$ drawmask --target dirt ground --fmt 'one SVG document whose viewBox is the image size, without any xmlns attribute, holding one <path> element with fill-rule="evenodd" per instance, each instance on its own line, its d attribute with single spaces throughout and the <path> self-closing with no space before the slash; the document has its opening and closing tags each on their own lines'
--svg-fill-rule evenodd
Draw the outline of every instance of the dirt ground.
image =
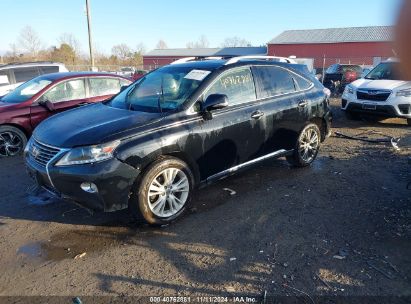
<svg viewBox="0 0 411 304">
<path fill-rule="evenodd" d="M 91 215 L 71 203 L 55 200 L 42 201 L 28 196 L 27 191 L 30 184 L 21 158 L 0 159 L 0 296 L 79 296 L 117 296 L 126 301 L 128 296 L 217 296 L 246 295 L 270 299 L 274 296 L 301 296 L 299 303 L 312 303 L 320 296 L 377 296 L 386 303 L 392 302 L 390 296 L 411 296 L 411 190 L 405 189 L 411 180 L 411 129 L 404 120 L 392 119 L 379 122 L 371 120 L 347 121 L 338 108 L 339 100 L 333 100 L 334 123 L 332 131 L 352 135 L 363 133 L 374 138 L 380 138 L 384 135 L 403 138 L 399 143 L 400 151 L 395 150 L 390 144 L 377 144 L 339 138 L 334 135 L 325 142 L 317 159 L 312 167 L 303 169 L 290 168 L 285 159 L 271 160 L 255 168 L 226 179 L 196 193 L 190 212 L 180 220 L 167 227 L 155 228 L 134 225 L 127 211 Z M 222 188 L 232 188 L 237 193 L 232 195 Z M 1 302 L 14 303 L 10 298 L 0 298 Z"/>
</svg>

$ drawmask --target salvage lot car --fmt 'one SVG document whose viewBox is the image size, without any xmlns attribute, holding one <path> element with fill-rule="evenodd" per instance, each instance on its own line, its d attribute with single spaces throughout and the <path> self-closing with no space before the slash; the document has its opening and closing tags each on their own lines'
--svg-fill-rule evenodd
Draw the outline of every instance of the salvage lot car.
<svg viewBox="0 0 411 304">
<path fill-rule="evenodd" d="M 165 224 L 177 218 L 186 210 L 194 188 L 215 181 L 266 159 L 285 156 L 290 163 L 296 166 L 308 166 L 315 160 L 321 143 L 329 133 L 331 121 L 327 92 L 318 80 L 301 65 L 257 59 L 236 57 L 229 60 L 208 60 L 194 61 L 166 66 L 150 73 L 108 101 L 57 115 L 44 122 L 36 129 L 25 150 L 25 158 L 29 174 L 38 185 L 63 198 L 67 198 L 93 210 L 113 211 L 129 207 L 135 216 L 152 224 Z"/>
<path fill-rule="evenodd" d="M 365 114 L 384 117 L 399 118 L 403 118 L 407 119 L 408 125 L 411 125 L 411 82 L 400 80 L 397 71 L 399 62 L 391 60 L 379 64 L 362 79 L 357 80 L 346 87 L 342 97 L 341 109 L 345 112 L 348 118 L 355 119 L 361 114 Z"/>
<path fill-rule="evenodd" d="M 80 72 L 68 72 L 64 73 L 55 73 L 39 76 L 23 84 L 13 91 L 0 99 L 0 157 L 19 155 L 23 150 L 34 128 L 42 121 L 48 117 L 60 112 L 90 103 L 100 102 L 119 92 L 121 87 L 125 85 L 129 85 L 131 81 L 125 78 L 111 74 Z"/>
<path fill-rule="evenodd" d="M 10 92 L 23 83 L 30 80 L 35 77 L 45 74 L 63 72 L 68 72 L 67 68 L 61 63 L 55 62 L 39 61 L 37 62 L 15 63 L 0 65 L 0 96 L 3 96 Z"/>
</svg>

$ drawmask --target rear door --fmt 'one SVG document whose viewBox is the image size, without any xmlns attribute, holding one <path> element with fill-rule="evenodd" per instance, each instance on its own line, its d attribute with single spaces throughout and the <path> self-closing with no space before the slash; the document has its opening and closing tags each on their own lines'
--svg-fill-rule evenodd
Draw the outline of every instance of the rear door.
<svg viewBox="0 0 411 304">
<path fill-rule="evenodd" d="M 50 116 L 73 108 L 87 104 L 85 80 L 84 78 L 77 78 L 61 82 L 47 90 L 31 107 L 31 124 L 34 129 L 41 121 Z M 45 101 L 47 100 L 53 103 L 55 109 L 54 111 L 50 111 L 43 106 L 38 103 L 38 101 Z"/>
<path fill-rule="evenodd" d="M 87 79 L 88 85 L 88 102 L 92 103 L 95 102 L 100 102 L 105 100 L 118 93 L 120 89 L 124 82 L 123 79 L 118 78 L 114 77 L 91 77 Z M 127 84 L 131 84 L 130 80 Z"/>
<path fill-rule="evenodd" d="M 292 150 L 296 137 L 306 122 L 309 116 L 308 102 L 304 92 L 297 88 L 297 84 L 293 78 L 294 73 L 282 67 L 276 66 L 255 66 L 253 71 L 257 87 L 257 96 L 261 105 L 261 110 L 265 116 L 265 125 L 266 139 L 264 149 L 265 154 L 281 150 Z"/>
</svg>

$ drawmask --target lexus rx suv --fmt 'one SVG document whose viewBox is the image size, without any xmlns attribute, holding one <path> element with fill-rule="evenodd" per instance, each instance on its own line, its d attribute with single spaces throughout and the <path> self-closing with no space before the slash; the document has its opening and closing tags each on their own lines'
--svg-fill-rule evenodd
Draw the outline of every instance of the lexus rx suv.
<svg viewBox="0 0 411 304">
<path fill-rule="evenodd" d="M 226 60 L 199 60 L 165 66 L 149 73 L 109 100 L 95 105 L 90 105 L 54 116 L 37 127 L 25 150 L 25 159 L 29 174 L 38 185 L 59 196 L 73 201 L 92 210 L 112 211 L 128 208 L 134 216 L 151 224 L 165 224 L 179 217 L 187 208 L 194 189 L 225 177 L 240 170 L 270 158 L 285 157 L 292 165 L 301 167 L 310 165 L 316 157 L 321 143 L 329 134 L 331 119 L 327 91 L 305 66 L 266 60 L 239 57 Z"/>
<path fill-rule="evenodd" d="M 391 60 L 379 64 L 362 79 L 356 81 L 347 86 L 343 94 L 341 108 L 346 114 L 348 118 L 355 119 L 360 115 L 370 115 L 384 117 L 395 117 L 407 119 L 408 125 L 411 125 L 411 82 L 402 80 L 398 75 L 398 69 L 399 61 Z"/>
</svg>

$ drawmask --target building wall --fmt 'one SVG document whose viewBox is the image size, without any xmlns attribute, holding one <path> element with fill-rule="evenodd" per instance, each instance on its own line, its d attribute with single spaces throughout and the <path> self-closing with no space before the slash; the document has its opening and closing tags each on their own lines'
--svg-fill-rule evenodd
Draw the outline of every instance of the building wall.
<svg viewBox="0 0 411 304">
<path fill-rule="evenodd" d="M 161 66 L 169 64 L 174 61 L 181 58 L 184 58 L 184 56 L 165 57 L 149 56 L 143 56 L 143 62 L 145 69 L 150 69 L 150 70 Z"/>
<path fill-rule="evenodd" d="M 273 56 L 282 56 L 287 57 L 293 55 L 304 58 L 315 58 L 314 67 L 317 68 L 322 67 L 325 56 L 325 66 L 327 67 L 332 64 L 337 63 L 348 63 L 369 65 L 373 64 L 374 57 L 381 57 L 384 59 L 394 56 L 392 49 L 392 43 L 388 42 L 355 42 L 353 43 L 333 43 L 327 44 L 323 43 L 303 44 L 268 44 L 268 55 Z"/>
</svg>

